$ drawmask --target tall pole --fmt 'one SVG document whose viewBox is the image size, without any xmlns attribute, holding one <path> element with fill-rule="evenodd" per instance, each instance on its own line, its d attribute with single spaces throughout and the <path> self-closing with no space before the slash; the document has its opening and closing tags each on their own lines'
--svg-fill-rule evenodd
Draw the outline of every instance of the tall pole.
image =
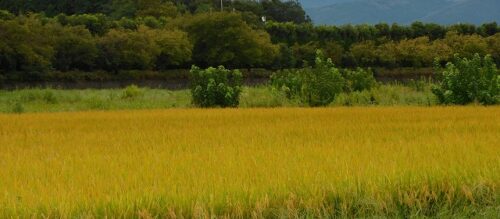
<svg viewBox="0 0 500 219">
<path fill-rule="evenodd" d="M 223 12 L 223 0 L 221 0 L 220 3 L 221 8 L 221 12 Z"/>
</svg>

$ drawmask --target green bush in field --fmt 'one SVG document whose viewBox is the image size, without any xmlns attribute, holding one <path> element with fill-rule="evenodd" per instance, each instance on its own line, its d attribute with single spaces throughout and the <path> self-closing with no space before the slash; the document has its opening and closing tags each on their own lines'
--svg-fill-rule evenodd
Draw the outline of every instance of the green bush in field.
<svg viewBox="0 0 500 219">
<path fill-rule="evenodd" d="M 131 86 L 127 86 L 123 91 L 122 98 L 125 99 L 130 99 L 138 97 L 143 95 L 143 90 L 141 89 L 136 85 L 129 85 Z"/>
<path fill-rule="evenodd" d="M 242 75 L 240 71 L 236 70 L 233 71 L 225 69 L 222 65 L 217 68 L 211 67 L 203 70 L 195 66 L 193 66 L 190 72 L 191 82 L 191 90 L 192 100 L 195 105 L 202 107 L 237 107 L 239 104 L 239 100 L 242 89 Z"/>
<path fill-rule="evenodd" d="M 302 74 L 303 80 L 303 84 L 301 90 L 301 97 L 305 103 L 306 103 L 310 106 L 316 107 L 317 106 L 325 106 L 329 104 L 334 100 L 336 95 L 342 92 L 344 85 L 345 81 L 340 72 L 339 69 L 335 68 L 333 63 L 331 59 L 325 59 L 321 51 L 318 50 L 316 55 L 315 66 L 314 68 L 304 69 Z"/>
<path fill-rule="evenodd" d="M 302 86 L 302 79 L 300 76 L 300 71 L 294 69 L 290 70 L 286 69 L 288 70 L 281 70 L 276 72 L 272 74 L 270 78 L 270 82 L 272 87 L 279 91 L 281 91 L 285 94 L 288 99 L 291 99 L 296 96 L 300 94 Z"/>
<path fill-rule="evenodd" d="M 43 98 L 44 102 L 45 102 L 49 104 L 56 104 L 58 101 L 54 91 L 52 89 L 48 89 L 46 90 L 45 90 L 43 94 Z"/>
<path fill-rule="evenodd" d="M 17 102 L 13 105 L 12 110 L 12 112 L 15 113 L 20 114 L 25 112 L 24 106 L 21 104 L 23 103 Z"/>
<path fill-rule="evenodd" d="M 432 89 L 434 94 L 438 97 L 439 102 L 443 104 L 466 104 L 476 102 L 486 105 L 497 104 L 500 102 L 500 74 L 492 58 L 488 55 L 483 58 L 477 54 L 471 59 L 465 58 L 461 58 L 456 55 L 454 61 L 447 64 L 445 69 L 438 75 L 440 82 Z"/>
<path fill-rule="evenodd" d="M 0 10 L 0 20 L 10 20 L 15 18 L 15 15 L 14 15 L 8 11 L 4 10 Z"/>
<path fill-rule="evenodd" d="M 412 88 L 416 91 L 420 91 L 420 92 L 424 91 L 426 87 L 432 83 L 430 81 L 423 78 L 422 78 L 418 80 L 411 79 L 408 83 L 408 86 Z"/>
<path fill-rule="evenodd" d="M 376 81 L 373 75 L 373 73 L 371 69 L 367 69 L 367 70 L 360 68 L 355 69 L 357 70 L 345 70 L 343 71 L 343 75 L 346 80 L 345 89 L 347 92 L 356 91 L 370 90 L 372 88 L 376 85 Z"/>
</svg>

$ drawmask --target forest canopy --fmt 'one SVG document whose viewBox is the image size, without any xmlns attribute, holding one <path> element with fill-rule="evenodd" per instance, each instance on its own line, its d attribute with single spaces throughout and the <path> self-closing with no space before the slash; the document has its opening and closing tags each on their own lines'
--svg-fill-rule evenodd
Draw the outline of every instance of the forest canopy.
<svg viewBox="0 0 500 219">
<path fill-rule="evenodd" d="M 500 60 L 500 27 L 494 22 L 481 25 L 459 24 L 446 26 L 430 23 L 415 22 L 410 25 L 389 24 L 363 25 L 319 26 L 312 24 L 299 3 L 295 1 L 266 0 L 260 1 L 222 1 L 208 0 L 95 0 L 79 1 L 57 0 L 25 1 L 1 0 L 0 5 L 0 75 L 10 75 L 15 73 L 42 74 L 52 71 L 89 71 L 102 70 L 112 72 L 123 70 L 149 70 L 186 69 L 193 65 L 204 67 L 223 65 L 232 68 L 265 68 L 269 69 L 300 68 L 314 63 L 316 51 L 319 49 L 339 67 L 382 67 L 386 68 L 409 67 L 431 67 L 436 58 L 444 62 L 451 60 L 456 53 L 462 57 L 491 54 L 497 65 Z"/>
</svg>

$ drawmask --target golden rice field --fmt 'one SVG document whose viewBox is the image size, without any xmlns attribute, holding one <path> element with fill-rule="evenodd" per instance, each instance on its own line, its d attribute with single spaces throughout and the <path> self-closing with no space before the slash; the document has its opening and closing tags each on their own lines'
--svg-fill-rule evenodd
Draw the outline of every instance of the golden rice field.
<svg viewBox="0 0 500 219">
<path fill-rule="evenodd" d="M 333 108 L 309 109 L 291 108 L 269 109 L 187 109 L 138 111 L 21 114 L 0 114 L 0 218 L 21 217 L 70 218 L 190 218 L 225 217 L 229 218 L 366 217 L 378 216 L 387 217 L 497 217 L 500 213 L 500 107 L 436 107 L 422 108 L 402 107 L 374 108 Z"/>
</svg>

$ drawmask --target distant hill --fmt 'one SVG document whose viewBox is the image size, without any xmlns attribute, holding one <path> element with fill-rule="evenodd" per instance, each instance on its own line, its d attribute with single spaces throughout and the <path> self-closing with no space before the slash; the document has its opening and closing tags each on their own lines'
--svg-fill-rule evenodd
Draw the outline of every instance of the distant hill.
<svg viewBox="0 0 500 219">
<path fill-rule="evenodd" d="M 431 22 L 443 24 L 464 23 L 471 23 L 478 24 L 495 21 L 500 23 L 500 0 L 299 0 L 310 17 L 311 17 L 315 24 L 346 24 L 350 23 L 355 24 L 365 23 L 370 24 L 379 23 L 379 22 L 408 24 L 416 21 Z"/>
</svg>

